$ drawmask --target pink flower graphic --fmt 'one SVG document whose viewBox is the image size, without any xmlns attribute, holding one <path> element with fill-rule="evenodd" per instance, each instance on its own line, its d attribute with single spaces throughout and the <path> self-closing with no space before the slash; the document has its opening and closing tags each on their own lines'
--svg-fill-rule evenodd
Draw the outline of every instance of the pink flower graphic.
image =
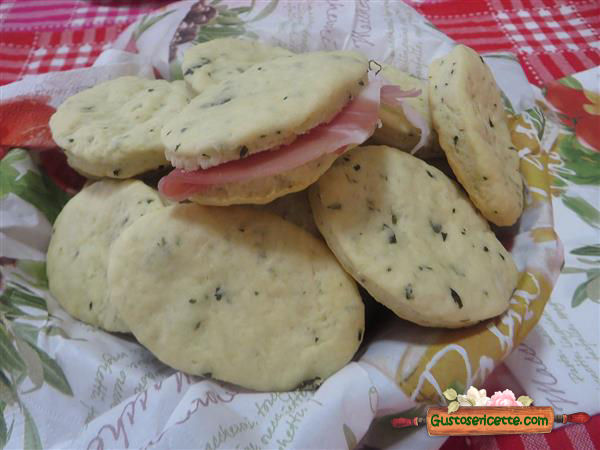
<svg viewBox="0 0 600 450">
<path fill-rule="evenodd" d="M 525 406 L 521 402 L 515 399 L 514 393 L 511 390 L 507 389 L 502 392 L 498 391 L 493 394 L 488 403 L 487 406 Z"/>
<path fill-rule="evenodd" d="M 480 406 L 486 406 L 490 407 L 499 406 L 518 406 L 520 407 L 529 406 L 533 403 L 533 399 L 525 395 L 523 395 L 516 399 L 514 393 L 508 389 L 502 392 L 498 391 L 489 399 L 485 389 L 478 390 L 475 386 L 471 386 L 465 394 L 458 394 L 454 388 L 449 388 L 442 393 L 445 398 L 449 401 L 448 408 L 448 414 L 455 412 L 461 407 Z"/>
</svg>

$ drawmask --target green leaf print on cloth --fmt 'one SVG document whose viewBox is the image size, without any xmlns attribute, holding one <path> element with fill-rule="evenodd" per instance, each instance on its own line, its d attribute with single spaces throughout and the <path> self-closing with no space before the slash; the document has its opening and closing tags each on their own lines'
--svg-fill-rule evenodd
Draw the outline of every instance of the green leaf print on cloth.
<svg viewBox="0 0 600 450">
<path fill-rule="evenodd" d="M 22 405 L 22 410 L 25 418 L 24 437 L 24 448 L 29 450 L 33 450 L 42 449 L 42 445 L 37 427 L 34 421 L 26 407 Z"/>
<path fill-rule="evenodd" d="M 17 429 L 22 431 L 22 448 L 33 449 L 42 448 L 41 440 L 34 418 L 25 403 L 25 397 L 47 385 L 64 395 L 73 396 L 72 388 L 60 364 L 45 350 L 38 346 L 38 338 L 42 332 L 49 336 L 59 335 L 68 339 L 67 334 L 54 322 L 55 318 L 49 314 L 47 302 L 36 289 L 47 290 L 47 282 L 44 262 L 23 260 L 19 261 L 3 257 L 0 262 L 0 331 L 0 449 L 6 445 L 13 431 L 13 424 L 18 424 Z"/>
<path fill-rule="evenodd" d="M 564 194 L 562 198 L 564 205 L 574 212 L 584 221 L 589 225 L 600 230 L 600 211 L 584 199 L 577 196 L 571 196 Z"/>
<path fill-rule="evenodd" d="M 574 255 L 583 256 L 600 257 L 600 244 L 594 244 L 596 245 L 591 245 L 578 248 L 575 249 L 570 252 Z"/>
<path fill-rule="evenodd" d="M 48 290 L 48 282 L 46 272 L 46 263 L 43 261 L 37 261 L 22 259 L 16 261 L 16 267 L 20 269 L 23 274 L 15 272 L 13 275 L 33 287 L 39 289 Z"/>
<path fill-rule="evenodd" d="M 571 76 L 568 76 L 558 80 L 559 83 L 570 88 L 578 90 L 582 90 L 583 88 L 582 84 L 581 84 L 578 80 Z"/>
<path fill-rule="evenodd" d="M 169 11 L 149 19 L 149 14 L 143 17 L 135 30 L 133 34 L 133 40 L 137 40 L 141 34 L 158 22 L 173 12 L 174 11 Z"/>
<path fill-rule="evenodd" d="M 555 184 L 566 181 L 579 185 L 600 185 L 600 153 L 589 150 L 580 144 L 576 137 L 572 135 L 564 135 L 559 138 L 557 149 L 563 164 L 555 173 Z"/>
<path fill-rule="evenodd" d="M 351 428 L 348 425 L 344 424 L 343 426 L 343 430 L 348 450 L 353 450 L 357 445 L 357 440 L 355 435 Z"/>
<path fill-rule="evenodd" d="M 546 119 L 543 111 L 537 106 L 524 111 L 528 115 L 536 129 L 538 138 L 541 141 L 543 137 L 546 124 Z"/>
<path fill-rule="evenodd" d="M 48 176 L 38 170 L 27 151 L 22 149 L 12 149 L 0 162 L 0 199 L 12 193 L 34 206 L 52 223 L 70 197 L 55 185 Z"/>
<path fill-rule="evenodd" d="M 571 305 L 574 308 L 582 304 L 586 300 L 590 300 L 600 304 L 600 244 L 594 244 L 573 249 L 570 253 L 579 257 L 576 259 L 590 268 L 565 267 L 562 272 L 564 274 L 586 274 L 586 280 L 577 286 L 572 296 Z"/>
<path fill-rule="evenodd" d="M 55 360 L 50 357 L 47 352 L 37 346 L 37 340 L 40 332 L 50 333 L 57 326 L 45 326 L 46 322 L 50 319 L 47 309 L 47 305 L 44 299 L 29 292 L 23 287 L 8 279 L 8 285 L 0 295 L 0 352 L 2 356 L 0 360 L 0 367 L 5 379 L 11 381 L 11 385 L 17 393 L 20 382 L 28 377 L 34 387 L 26 392 L 39 389 L 44 381 L 59 391 L 67 395 L 73 395 L 70 385 L 62 369 Z M 35 325 L 31 324 L 33 320 Z"/>
</svg>

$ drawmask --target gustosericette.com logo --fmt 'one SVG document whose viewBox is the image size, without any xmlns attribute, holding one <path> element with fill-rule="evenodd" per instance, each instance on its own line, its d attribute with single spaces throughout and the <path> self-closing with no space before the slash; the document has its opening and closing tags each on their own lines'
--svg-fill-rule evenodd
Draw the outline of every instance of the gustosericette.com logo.
<svg viewBox="0 0 600 450">
<path fill-rule="evenodd" d="M 532 406 L 533 399 L 524 395 L 517 399 L 511 390 L 500 391 L 488 398 L 486 389 L 479 390 L 472 386 L 463 394 L 458 394 L 455 390 L 450 388 L 442 393 L 449 402 L 447 407 L 429 407 L 426 416 L 409 418 L 403 417 L 392 419 L 392 426 L 399 428 L 409 426 L 418 426 L 426 423 L 429 435 L 468 435 L 501 434 L 546 433 L 552 430 L 554 423 L 565 423 L 569 422 L 584 423 L 589 420 L 589 415 L 585 413 L 578 413 L 566 415 L 555 415 L 553 408 Z"/>
</svg>

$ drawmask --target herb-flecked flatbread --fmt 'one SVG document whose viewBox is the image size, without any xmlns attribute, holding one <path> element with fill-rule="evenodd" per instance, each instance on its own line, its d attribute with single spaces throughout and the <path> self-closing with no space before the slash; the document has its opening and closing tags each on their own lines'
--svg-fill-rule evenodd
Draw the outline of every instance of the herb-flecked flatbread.
<svg viewBox="0 0 600 450">
<path fill-rule="evenodd" d="M 50 291 L 62 306 L 73 316 L 82 321 L 109 331 L 128 332 L 128 328 L 118 315 L 115 307 L 109 303 L 106 277 L 109 249 L 120 233 L 140 217 L 149 212 L 164 207 L 157 192 L 140 181 L 127 180 L 121 181 L 104 180 L 92 183 L 86 186 L 67 203 L 55 221 L 47 255 L 47 272 Z"/>
<path fill-rule="evenodd" d="M 121 235 L 111 251 L 108 274 L 112 302 L 119 306 L 119 313 L 139 341 L 161 360 L 171 366 L 191 374 L 206 375 L 256 390 L 290 390 L 310 380 L 322 380 L 343 367 L 353 356 L 361 342 L 364 330 L 364 308 L 354 282 L 343 270 L 323 243 L 298 227 L 273 214 L 244 207 L 207 207 L 195 204 L 178 204 L 146 216 Z"/>
<path fill-rule="evenodd" d="M 356 52 L 344 51 L 331 52 L 314 52 L 283 57 L 256 64 L 243 73 L 206 88 L 186 107 L 165 124 L 161 133 L 167 157 L 175 167 L 190 170 L 213 167 L 228 161 L 242 159 L 260 151 L 272 150 L 292 142 L 299 136 L 315 127 L 332 119 L 363 89 L 367 80 L 367 59 Z"/>
<path fill-rule="evenodd" d="M 461 190 L 439 170 L 408 154 L 385 146 L 358 147 L 337 160 L 329 171 L 310 188 L 310 200 L 316 223 L 327 243 L 345 269 L 378 301 L 389 308 L 400 317 L 425 326 L 454 328 L 467 326 L 502 313 L 508 308 L 511 295 L 518 278 L 517 269 L 511 257 Z"/>
<path fill-rule="evenodd" d="M 257 178 L 242 182 L 234 182 L 208 186 L 199 193 L 189 197 L 193 201 L 200 204 L 218 206 L 224 206 L 240 204 L 265 204 L 291 193 L 297 192 L 307 188 L 326 172 L 337 158 L 337 154 L 325 154 L 316 159 L 296 168 L 287 170 L 275 175 Z"/>
<path fill-rule="evenodd" d="M 58 145 L 65 150 L 69 165 L 86 176 L 118 178 L 127 178 L 168 164 L 164 154 L 165 149 L 160 138 L 161 128 L 167 120 L 186 106 L 193 95 L 183 81 L 168 82 L 164 80 L 150 80 L 132 76 L 127 76 L 104 82 L 69 97 L 49 120 L 53 138 Z"/>
<path fill-rule="evenodd" d="M 463 45 L 457 45 L 447 56 L 433 61 L 429 68 L 429 97 L 434 126 L 439 136 L 439 142 L 455 175 L 483 216 L 495 225 L 506 226 L 514 224 L 521 215 L 524 203 L 522 178 L 519 169 L 519 159 L 516 149 L 513 147 L 500 91 L 488 66 L 475 51 Z"/>
<path fill-rule="evenodd" d="M 300 227 L 312 234 L 312 235 L 321 239 L 320 233 L 315 223 L 308 198 L 308 194 L 307 189 L 303 191 L 292 193 L 279 198 L 267 204 L 257 207 L 271 212 Z"/>
<path fill-rule="evenodd" d="M 242 73 L 255 64 L 284 56 L 294 55 L 293 53 L 280 47 L 270 46 L 254 40 L 231 38 L 219 38 L 195 45 L 185 51 L 182 65 L 182 69 L 185 81 L 189 83 L 196 92 L 200 93 L 209 86 Z"/>
<path fill-rule="evenodd" d="M 426 125 L 432 131 L 422 147 L 414 155 L 423 159 L 430 159 L 443 157 L 443 152 L 439 146 L 437 135 L 433 128 L 429 103 L 428 82 L 417 78 L 396 68 L 389 65 L 384 65 L 381 74 L 386 80 L 394 85 L 400 86 L 403 90 L 419 90 L 419 95 L 415 97 L 408 97 L 402 100 L 407 106 L 413 109 L 415 113 L 420 115 Z M 419 142 L 422 131 L 413 124 L 407 117 L 402 107 L 384 104 L 380 106 L 379 116 L 383 125 L 375 130 L 370 142 L 374 144 L 390 146 L 405 151 L 411 151 Z"/>
</svg>

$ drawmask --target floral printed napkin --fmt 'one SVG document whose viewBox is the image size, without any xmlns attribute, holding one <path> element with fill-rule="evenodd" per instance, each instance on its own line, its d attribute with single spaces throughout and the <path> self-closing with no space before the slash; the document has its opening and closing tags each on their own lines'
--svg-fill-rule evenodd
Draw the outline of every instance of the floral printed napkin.
<svg viewBox="0 0 600 450">
<path fill-rule="evenodd" d="M 598 171 L 588 171 L 578 162 L 584 157 L 596 164 L 593 138 L 580 124 L 599 111 L 592 100 L 575 110 L 567 109 L 555 116 L 527 82 L 515 59 L 505 55 L 485 55 L 506 95 L 505 102 L 527 189 L 526 210 L 518 226 L 497 231 L 517 261 L 522 276 L 508 311 L 498 318 L 464 330 L 426 330 L 393 317 L 373 332 L 355 361 L 327 380 L 316 392 L 254 393 L 221 383 L 180 374 L 163 365 L 130 337 L 105 333 L 71 319 L 48 293 L 44 259 L 52 222 L 69 197 L 59 186 L 75 189 L 53 171 L 47 155 L 13 148 L 0 162 L 0 206 L 3 211 L 0 322 L 0 444 L 10 448 L 75 447 L 257 447 L 353 447 L 359 442 L 372 446 L 440 444 L 443 440 L 425 441 L 421 432 L 392 430 L 387 416 L 401 412 L 408 417 L 423 411 L 423 405 L 444 403 L 443 391 L 450 386 L 463 393 L 470 385 L 479 385 L 500 361 L 507 359 L 511 367 L 520 367 L 521 342 L 541 352 L 531 337 L 541 328 L 554 337 L 551 328 L 533 327 L 549 313 L 544 310 L 563 261 L 562 248 L 556 232 L 568 216 L 580 221 L 577 233 L 567 224 L 559 234 L 567 247 L 567 266 L 557 285 L 564 281 L 573 310 L 597 315 L 598 244 L 592 241 L 600 222 L 593 191 L 584 194 L 576 180 L 591 184 Z M 111 77 L 111 70 L 128 59 L 148 69 L 150 64 L 164 76 L 179 77 L 179 58 L 186 45 L 220 36 L 249 35 L 296 50 L 313 50 L 319 48 L 358 48 L 374 58 L 423 76 L 428 61 L 451 48 L 452 42 L 404 4 L 384 3 L 361 9 L 361 3 L 348 6 L 338 2 L 308 3 L 273 1 L 252 8 L 244 2 L 207 2 L 181 1 L 146 17 L 126 31 L 116 45 L 129 53 L 112 53 L 95 69 Z M 34 93 L 51 98 L 38 102 L 53 108 L 57 103 L 44 88 L 44 75 L 6 86 L 15 97 Z M 85 87 L 80 74 L 53 74 L 55 84 L 77 90 Z M 573 77 L 566 87 L 596 101 Z M 578 327 L 585 342 L 594 342 L 588 330 Z M 530 397 L 537 398 L 522 374 L 523 385 Z M 580 243 L 571 248 L 571 237 Z M 23 121 L 24 137 L 29 129 Z M 561 215 L 553 215 L 552 204 Z"/>
</svg>

